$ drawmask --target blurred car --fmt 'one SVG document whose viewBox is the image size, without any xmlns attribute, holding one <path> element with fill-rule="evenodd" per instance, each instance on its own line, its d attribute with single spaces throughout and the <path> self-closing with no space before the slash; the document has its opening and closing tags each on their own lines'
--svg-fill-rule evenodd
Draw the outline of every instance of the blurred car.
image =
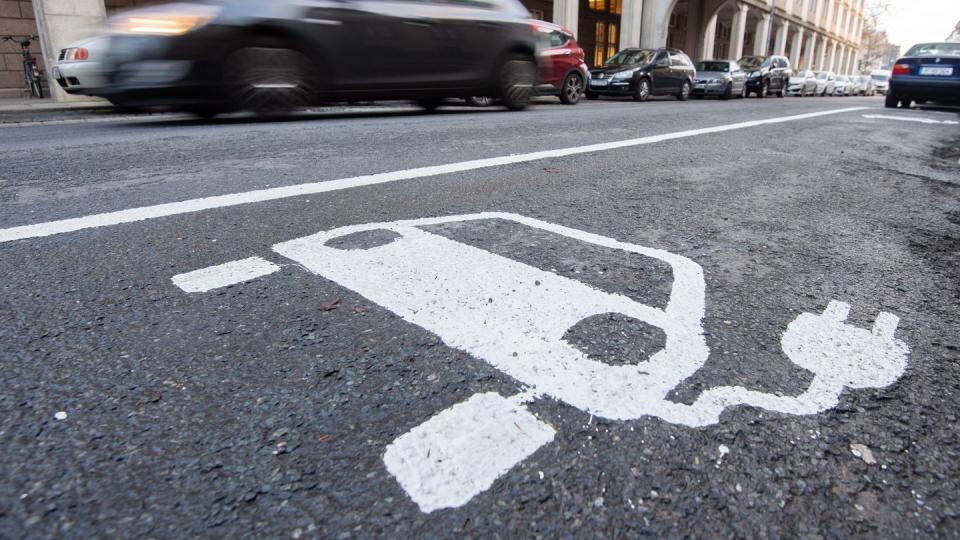
<svg viewBox="0 0 960 540">
<path fill-rule="evenodd" d="M 60 51 L 57 63 L 53 68 L 53 75 L 60 87 L 69 94 L 80 95 L 95 95 L 97 91 L 105 86 L 107 81 L 107 75 L 101 62 L 109 46 L 109 36 L 95 36 L 72 43 Z"/>
<path fill-rule="evenodd" d="M 873 80 L 871 77 L 864 75 L 856 76 L 856 80 L 858 85 L 857 94 L 863 96 L 873 96 L 875 93 L 875 88 Z"/>
<path fill-rule="evenodd" d="M 127 106 L 169 106 L 208 117 L 229 110 L 282 111 L 328 101 L 366 101 L 388 99 L 410 99 L 429 109 L 439 106 L 445 98 L 492 96 L 511 109 L 522 109 L 531 101 L 537 77 L 536 38 L 527 10 L 516 0 L 497 0 L 481 3 L 427 2 L 396 0 L 389 2 L 303 2 L 296 0 L 261 2 L 214 0 L 203 3 L 175 3 L 126 11 L 108 19 L 112 42 L 103 62 L 109 73 L 108 85 L 97 94 Z"/>
<path fill-rule="evenodd" d="M 573 33 L 557 25 L 541 21 L 535 21 L 534 25 L 537 29 L 538 43 L 537 54 L 540 66 L 540 82 L 537 93 L 558 96 L 563 104 L 577 104 L 582 97 L 591 75 L 585 61 L 585 53 L 575 40 Z"/>
<path fill-rule="evenodd" d="M 709 96 L 716 96 L 722 99 L 728 99 L 732 97 L 745 98 L 747 93 L 746 82 L 746 73 L 742 70 L 737 62 L 730 60 L 711 60 L 698 62 L 696 69 L 696 77 L 691 95 L 697 98 Z"/>
<path fill-rule="evenodd" d="M 833 96 L 842 97 L 849 95 L 848 84 L 848 78 L 843 75 L 837 75 L 835 81 Z"/>
<path fill-rule="evenodd" d="M 875 93 L 886 94 L 890 76 L 890 71 L 886 70 L 874 70 L 870 76 L 874 84 L 875 89 Z"/>
<path fill-rule="evenodd" d="M 815 71 L 817 82 L 817 86 L 816 95 L 823 96 L 833 95 L 836 83 L 836 76 L 833 72 L 827 71 Z"/>
<path fill-rule="evenodd" d="M 747 72 L 747 78 L 748 93 L 753 93 L 759 98 L 763 98 L 773 92 L 779 97 L 785 97 L 792 73 L 788 58 L 781 56 L 745 56 L 738 60 L 738 64 Z"/>
<path fill-rule="evenodd" d="M 817 78 L 814 72 L 810 70 L 801 70 L 792 76 L 789 80 L 787 91 L 791 95 L 796 95 L 801 97 L 809 95 L 814 96 L 817 92 Z"/>
<path fill-rule="evenodd" d="M 696 70 L 691 60 L 681 50 L 669 48 L 647 49 L 629 48 L 620 51 L 605 62 L 603 67 L 592 70 L 590 82 L 586 95 L 588 99 L 596 99 L 599 95 L 631 96 L 637 101 L 645 101 L 652 95 L 673 95 L 682 101 L 687 100 L 692 92 Z"/>
<path fill-rule="evenodd" d="M 912 46 L 903 57 L 897 60 L 893 68 L 885 101 L 885 107 L 894 107 L 898 105 L 908 109 L 914 101 L 932 101 L 946 103 L 960 103 L 960 42 L 944 42 L 942 43 L 924 43 Z"/>
</svg>

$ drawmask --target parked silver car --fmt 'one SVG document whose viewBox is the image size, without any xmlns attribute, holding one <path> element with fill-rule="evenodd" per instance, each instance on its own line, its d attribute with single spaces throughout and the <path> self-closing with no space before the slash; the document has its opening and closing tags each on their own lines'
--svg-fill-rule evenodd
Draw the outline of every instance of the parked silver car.
<svg viewBox="0 0 960 540">
<path fill-rule="evenodd" d="M 849 95 L 849 91 L 848 86 L 849 82 L 847 76 L 840 75 L 836 76 L 834 88 L 833 96 L 842 97 Z"/>
<path fill-rule="evenodd" d="M 816 95 L 821 96 L 826 96 L 834 94 L 836 80 L 836 76 L 833 72 L 827 71 L 816 71 L 817 83 Z"/>
<path fill-rule="evenodd" d="M 882 95 L 885 95 L 888 89 L 889 81 L 891 74 L 891 72 L 887 70 L 874 70 L 870 76 L 873 81 L 875 88 L 875 92 Z"/>
<path fill-rule="evenodd" d="M 801 70 L 793 75 L 789 80 L 788 89 L 788 94 L 799 96 L 815 95 L 817 90 L 817 79 L 815 73 L 810 70 Z"/>
<path fill-rule="evenodd" d="M 696 78 L 691 96 L 697 98 L 709 96 L 716 96 L 722 99 L 728 99 L 732 97 L 745 98 L 747 94 L 746 80 L 747 76 L 736 61 L 730 60 L 712 60 L 699 62 L 696 67 Z"/>
<path fill-rule="evenodd" d="M 875 95 L 875 86 L 872 78 L 865 75 L 861 75 L 856 78 L 858 85 L 856 94 L 863 96 L 871 96 Z"/>
</svg>

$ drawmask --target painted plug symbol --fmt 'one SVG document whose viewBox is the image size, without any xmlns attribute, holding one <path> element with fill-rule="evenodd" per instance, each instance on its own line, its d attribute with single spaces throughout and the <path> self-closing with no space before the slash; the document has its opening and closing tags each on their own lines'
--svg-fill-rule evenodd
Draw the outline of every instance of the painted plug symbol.
<svg viewBox="0 0 960 540">
<path fill-rule="evenodd" d="M 885 387 L 896 381 L 902 374 L 907 364 L 908 346 L 894 337 L 899 321 L 898 316 L 885 312 L 879 312 L 871 331 L 855 327 L 845 322 L 850 312 L 850 304 L 832 300 L 821 315 L 804 313 L 789 324 L 782 338 L 782 349 L 794 363 L 814 373 L 821 384 L 836 387 L 860 388 Z"/>
</svg>

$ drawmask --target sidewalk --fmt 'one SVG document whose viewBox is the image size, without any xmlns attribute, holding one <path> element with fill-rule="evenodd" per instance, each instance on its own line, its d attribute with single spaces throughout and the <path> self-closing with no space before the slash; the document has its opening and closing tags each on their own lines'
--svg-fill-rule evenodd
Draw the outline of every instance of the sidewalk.
<svg viewBox="0 0 960 540">
<path fill-rule="evenodd" d="M 2 98 L 0 101 L 0 113 L 13 112 L 19 112 L 42 111 L 46 112 L 55 111 L 70 111 L 81 110 L 102 109 L 112 107 L 109 103 L 103 100 L 93 99 L 81 101 L 77 101 L 57 102 L 50 98 Z"/>
</svg>

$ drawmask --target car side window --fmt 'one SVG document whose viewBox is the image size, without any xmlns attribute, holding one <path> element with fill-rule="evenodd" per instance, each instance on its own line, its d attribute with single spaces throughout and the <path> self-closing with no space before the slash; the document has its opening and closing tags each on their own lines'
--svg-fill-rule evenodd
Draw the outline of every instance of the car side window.
<svg viewBox="0 0 960 540">
<path fill-rule="evenodd" d="M 669 66 L 669 60 L 666 52 L 662 51 L 657 54 L 654 64 L 657 66 Z"/>
<path fill-rule="evenodd" d="M 556 47 L 564 45 L 569 41 L 568 35 L 560 31 L 552 31 L 549 37 L 550 47 Z"/>
<path fill-rule="evenodd" d="M 673 67 L 686 67 L 686 63 L 680 55 L 675 53 L 669 53 L 670 61 L 670 65 Z"/>
</svg>

